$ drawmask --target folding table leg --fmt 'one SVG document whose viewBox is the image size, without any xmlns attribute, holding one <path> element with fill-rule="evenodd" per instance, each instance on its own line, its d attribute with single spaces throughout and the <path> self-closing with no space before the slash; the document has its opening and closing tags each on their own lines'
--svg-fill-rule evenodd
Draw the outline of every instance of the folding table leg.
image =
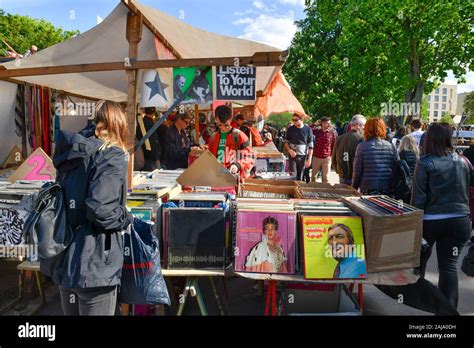
<svg viewBox="0 0 474 348">
<path fill-rule="evenodd" d="M 360 283 L 358 285 L 359 304 L 359 305 L 361 309 L 362 315 L 365 311 L 364 305 L 363 292 L 363 285 L 364 284 Z"/>
<path fill-rule="evenodd" d="M 184 310 L 185 305 L 189 292 L 189 290 L 192 285 L 192 279 L 191 277 L 187 277 L 183 294 L 182 294 L 178 297 L 179 305 L 177 313 L 178 316 L 181 316 Z"/>
<path fill-rule="evenodd" d="M 43 304 L 45 304 L 46 303 L 46 299 L 45 292 L 42 279 L 41 273 L 37 271 L 35 271 L 35 273 L 38 289 Z"/>
<path fill-rule="evenodd" d="M 218 293 L 214 280 L 212 276 L 209 276 L 209 278 L 214 295 L 216 302 L 220 311 L 221 315 L 225 315 L 224 310 L 222 305 L 221 300 Z"/>
<path fill-rule="evenodd" d="M 204 300 L 202 296 L 202 293 L 199 286 L 197 278 L 194 278 L 193 285 L 195 290 L 195 294 L 200 310 L 202 316 L 208 316 L 208 313 Z"/>
<path fill-rule="evenodd" d="M 227 314 L 230 314 L 229 298 L 228 294 L 227 287 L 225 279 L 225 277 L 220 277 L 221 279 L 224 293 L 225 307 Z"/>
<path fill-rule="evenodd" d="M 272 316 L 276 316 L 277 314 L 277 282 L 275 281 L 271 281 L 273 282 L 272 293 L 273 300 L 272 303 Z"/>
<path fill-rule="evenodd" d="M 267 291 L 266 299 L 265 312 L 265 316 L 267 316 L 269 315 L 270 303 L 272 296 L 272 291 L 271 293 L 272 287 L 272 281 L 270 281 L 268 282 Z"/>
</svg>

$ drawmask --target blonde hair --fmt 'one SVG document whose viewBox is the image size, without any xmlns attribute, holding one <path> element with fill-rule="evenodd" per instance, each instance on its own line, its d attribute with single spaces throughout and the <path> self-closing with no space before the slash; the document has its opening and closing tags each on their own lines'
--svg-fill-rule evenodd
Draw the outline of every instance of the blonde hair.
<svg viewBox="0 0 474 348">
<path fill-rule="evenodd" d="M 125 113 L 121 105 L 115 102 L 101 100 L 97 104 L 94 111 L 95 113 L 94 122 L 96 126 L 95 135 L 104 142 L 100 149 L 102 150 L 112 146 L 115 146 L 120 148 L 126 152 L 127 124 Z"/>
<path fill-rule="evenodd" d="M 409 151 L 414 152 L 417 159 L 419 158 L 419 148 L 416 141 L 414 137 L 410 135 L 406 135 L 402 137 L 400 144 L 399 151 Z"/>
</svg>

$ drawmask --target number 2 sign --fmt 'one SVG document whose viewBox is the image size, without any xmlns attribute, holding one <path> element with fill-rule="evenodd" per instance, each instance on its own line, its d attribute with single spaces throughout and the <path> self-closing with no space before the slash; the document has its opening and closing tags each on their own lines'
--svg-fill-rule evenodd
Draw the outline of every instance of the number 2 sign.
<svg viewBox="0 0 474 348">
<path fill-rule="evenodd" d="M 26 160 L 13 174 L 8 180 L 13 183 L 18 180 L 55 180 L 56 171 L 50 158 L 41 148 L 37 148 Z"/>
</svg>

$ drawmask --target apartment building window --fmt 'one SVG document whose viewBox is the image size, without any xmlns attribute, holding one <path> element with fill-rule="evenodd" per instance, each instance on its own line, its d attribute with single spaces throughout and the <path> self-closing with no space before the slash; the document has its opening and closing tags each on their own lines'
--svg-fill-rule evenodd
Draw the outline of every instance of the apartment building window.
<svg viewBox="0 0 474 348">
<path fill-rule="evenodd" d="M 443 88 L 443 95 L 446 95 L 447 93 L 447 88 Z"/>
<path fill-rule="evenodd" d="M 442 110 L 446 110 L 446 105 L 444 102 L 442 105 Z"/>
<path fill-rule="evenodd" d="M 436 119 L 438 116 L 438 112 L 436 109 L 433 114 L 433 115 Z"/>
<path fill-rule="evenodd" d="M 442 102 L 444 102 L 444 104 L 447 100 L 447 96 L 442 96 Z"/>
<path fill-rule="evenodd" d="M 431 96 L 429 95 L 428 94 L 427 98 L 428 104 L 431 100 Z"/>
<path fill-rule="evenodd" d="M 437 110 L 439 109 L 439 104 L 438 103 L 434 103 L 434 109 Z"/>
<path fill-rule="evenodd" d="M 433 101 L 438 102 L 439 102 L 439 96 L 437 95 L 435 95 L 435 100 Z"/>
<path fill-rule="evenodd" d="M 435 94 L 439 94 L 439 88 L 437 88 L 436 87 Z"/>
</svg>

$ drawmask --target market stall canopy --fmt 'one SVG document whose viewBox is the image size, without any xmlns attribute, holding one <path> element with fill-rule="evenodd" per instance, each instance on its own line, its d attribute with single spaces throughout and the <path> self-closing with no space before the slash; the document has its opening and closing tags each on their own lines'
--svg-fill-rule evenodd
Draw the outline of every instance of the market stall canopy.
<svg viewBox="0 0 474 348">
<path fill-rule="evenodd" d="M 290 87 L 281 71 L 278 71 L 274 76 L 263 96 L 258 98 L 254 109 L 255 117 L 261 115 L 266 118 L 273 114 L 288 112 L 299 114 L 305 118 L 309 116 L 305 112 L 301 104 L 293 94 Z"/>
<path fill-rule="evenodd" d="M 278 52 L 282 50 L 264 44 L 242 39 L 220 35 L 195 28 L 174 17 L 134 1 L 123 0 L 102 22 L 88 31 L 66 41 L 47 48 L 21 61 L 19 67 L 13 62 L 0 64 L 0 68 L 13 69 L 98 63 L 121 62 L 129 55 L 129 45 L 125 37 L 127 16 L 129 11 L 142 14 L 145 26 L 138 47 L 138 60 L 149 60 L 177 58 L 210 58 L 251 56 L 258 52 Z M 71 94 L 94 99 L 105 99 L 120 102 L 127 101 L 127 83 L 126 74 L 121 71 L 98 71 L 90 72 L 18 77 L 10 81 L 23 82 L 45 86 Z M 257 67 L 257 91 L 265 91 L 273 77 L 280 71 L 280 67 Z"/>
</svg>

